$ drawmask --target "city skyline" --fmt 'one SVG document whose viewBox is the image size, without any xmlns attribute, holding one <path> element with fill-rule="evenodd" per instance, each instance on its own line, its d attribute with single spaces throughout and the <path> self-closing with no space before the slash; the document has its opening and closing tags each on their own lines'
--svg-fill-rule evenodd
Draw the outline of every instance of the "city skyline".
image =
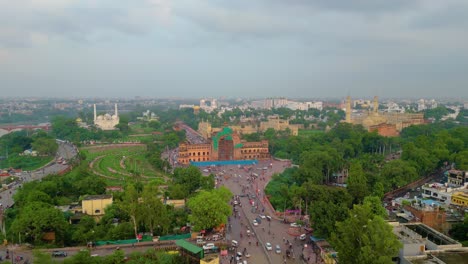
<svg viewBox="0 0 468 264">
<path fill-rule="evenodd" d="M 207 97 L 261 97 L 282 96 L 293 98 L 344 98 L 347 94 L 355 98 L 377 96 L 384 98 L 445 98 L 449 97 L 468 98 L 467 80 L 465 70 L 468 65 L 468 3 L 462 0 L 392 1 L 381 0 L 367 1 L 355 0 L 351 1 L 301 0 L 291 1 L 269 0 L 247 1 L 149 0 L 131 1 L 26 0 L 22 1 L 0 1 L 0 85 L 3 97 L 97 97 L 132 98 L 136 96 L 161 98 L 176 97 L 196 98 Z"/>
</svg>

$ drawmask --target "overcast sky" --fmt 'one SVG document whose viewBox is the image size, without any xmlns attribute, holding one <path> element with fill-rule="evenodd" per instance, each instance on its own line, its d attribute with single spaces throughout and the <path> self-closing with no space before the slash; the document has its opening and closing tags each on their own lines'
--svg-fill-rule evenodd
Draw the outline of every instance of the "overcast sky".
<svg viewBox="0 0 468 264">
<path fill-rule="evenodd" d="M 0 96 L 96 96 L 129 97 L 140 96 L 163 97 L 238 97 L 260 96 L 315 97 L 373 96 L 390 97 L 468 97 L 468 0 L 0 0 Z"/>
</svg>

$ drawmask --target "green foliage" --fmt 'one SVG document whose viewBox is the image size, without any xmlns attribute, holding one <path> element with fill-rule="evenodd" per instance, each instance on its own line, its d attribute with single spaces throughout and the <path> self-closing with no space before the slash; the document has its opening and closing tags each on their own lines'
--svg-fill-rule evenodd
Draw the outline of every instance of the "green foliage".
<svg viewBox="0 0 468 264">
<path fill-rule="evenodd" d="M 57 151 L 58 147 L 58 144 L 57 144 L 55 139 L 47 137 L 40 137 L 35 139 L 33 143 L 31 143 L 32 148 L 38 152 L 38 153 L 43 155 L 54 156 Z"/>
<path fill-rule="evenodd" d="M 356 205 L 350 211 L 347 219 L 336 224 L 338 230 L 332 236 L 331 242 L 335 250 L 339 251 L 340 262 L 352 264 L 389 264 L 393 263 L 392 258 L 398 255 L 401 244 L 393 233 L 392 228 L 389 224 L 385 222 L 381 216 L 373 214 L 373 210 L 368 202 L 363 205 Z"/>
<path fill-rule="evenodd" d="M 33 250 L 33 257 L 34 263 L 41 264 L 43 264 L 58 263 L 54 261 L 53 262 L 51 254 L 47 252 L 43 252 L 39 250 Z"/>
<path fill-rule="evenodd" d="M 208 229 L 219 226 L 220 224 L 227 223 L 227 218 L 231 213 L 231 208 L 228 202 L 233 193 L 223 187 L 220 188 L 207 191 L 201 191 L 195 196 L 189 199 L 187 206 L 191 211 L 191 215 L 189 215 L 189 219 L 193 226 L 195 231 L 196 230 Z"/>
<path fill-rule="evenodd" d="M 23 241 L 36 244 L 42 242 L 43 235 L 47 232 L 55 232 L 56 241 L 55 242 L 56 245 L 63 245 L 65 232 L 67 225 L 63 213 L 49 204 L 41 202 L 31 202 L 23 207 L 20 212 L 11 225 L 10 233 L 17 234 L 22 233 Z"/>
<path fill-rule="evenodd" d="M 381 177 L 386 191 L 398 188 L 418 179 L 418 174 L 416 168 L 409 162 L 402 160 L 394 160 L 390 161 L 384 165 L 381 171 Z"/>
<path fill-rule="evenodd" d="M 431 109 L 424 110 L 424 118 L 426 119 L 433 118 L 438 121 L 438 119 L 439 121 L 442 117 L 455 112 L 451 109 L 447 108 L 444 106 L 438 106 L 438 107 Z"/>
<path fill-rule="evenodd" d="M 368 192 L 367 183 L 367 179 L 362 168 L 361 163 L 357 162 L 353 162 L 355 163 L 352 163 L 349 172 L 349 176 L 347 180 L 347 187 L 348 191 L 353 198 L 354 203 L 362 203 L 363 200 L 365 196 L 367 196 Z"/>
<path fill-rule="evenodd" d="M 81 218 L 79 223 L 75 226 L 73 226 L 74 230 L 72 235 L 72 239 L 80 244 L 86 244 L 86 243 L 91 241 L 95 241 L 95 231 L 96 225 L 97 227 L 95 220 L 91 217 L 86 215 Z"/>
<path fill-rule="evenodd" d="M 308 191 L 312 192 L 309 202 L 311 200 L 310 213 L 310 218 L 312 222 L 312 226 L 316 235 L 325 238 L 329 237 L 335 230 L 335 223 L 338 221 L 343 221 L 346 217 L 349 209 L 352 203 L 352 198 L 346 190 L 347 189 L 319 186 L 311 186 Z"/>
<path fill-rule="evenodd" d="M 186 198 L 189 194 L 195 193 L 194 192 L 201 187 L 202 182 L 202 178 L 203 176 L 201 172 L 197 167 L 193 166 L 190 166 L 186 168 L 176 168 L 174 171 L 173 180 L 174 178 L 174 184 L 177 184 L 183 187 Z"/>
<path fill-rule="evenodd" d="M 44 132 L 36 132 L 29 137 L 29 132 L 23 131 L 18 132 L 14 132 L 0 137 L 0 154 L 3 158 L 0 161 L 0 168 L 7 168 L 11 167 L 16 169 L 31 170 L 41 167 L 52 160 L 54 156 L 58 146 L 54 139 L 50 137 Z M 22 155 L 24 150 L 32 149 L 39 152 L 39 156 Z"/>
<path fill-rule="evenodd" d="M 169 229 L 170 221 L 166 208 L 161 201 L 161 199 L 157 197 L 158 190 L 158 186 L 145 185 L 142 195 L 141 211 L 142 217 L 142 223 L 149 229 L 151 234 L 153 234 L 156 228 L 160 229 L 160 233 L 167 233 Z"/>
<path fill-rule="evenodd" d="M 452 226 L 452 229 L 450 229 L 449 233 L 451 237 L 465 244 L 468 242 L 468 214 L 465 213 L 464 221 L 461 223 L 456 224 Z"/>
</svg>

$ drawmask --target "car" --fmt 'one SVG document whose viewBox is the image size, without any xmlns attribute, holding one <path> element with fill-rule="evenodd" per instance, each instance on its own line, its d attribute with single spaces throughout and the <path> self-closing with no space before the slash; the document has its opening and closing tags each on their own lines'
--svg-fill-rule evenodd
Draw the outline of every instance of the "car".
<svg viewBox="0 0 468 264">
<path fill-rule="evenodd" d="M 257 221 L 260 225 L 262 221 L 261 218 L 258 217 L 254 219 Z"/>
<path fill-rule="evenodd" d="M 290 226 L 296 228 L 301 227 L 301 225 L 294 222 L 295 223 L 291 223 Z"/>
<path fill-rule="evenodd" d="M 261 219 L 265 219 L 267 217 L 265 215 L 261 214 L 259 214 L 259 216 Z"/>
<path fill-rule="evenodd" d="M 305 240 L 306 238 L 306 234 L 301 234 L 299 238 L 301 240 Z"/>
<path fill-rule="evenodd" d="M 63 251 L 53 251 L 52 254 L 53 257 L 66 257 L 67 255 L 67 253 Z"/>
<path fill-rule="evenodd" d="M 202 239 L 197 239 L 196 243 L 199 244 L 205 244 L 206 242 Z"/>
<path fill-rule="evenodd" d="M 268 216 L 267 214 L 266 218 L 269 222 L 270 221 L 272 220 L 271 216 Z"/>
<path fill-rule="evenodd" d="M 203 247 L 204 250 L 208 250 L 216 248 L 214 247 L 216 246 L 212 243 L 207 243 L 209 244 L 205 244 Z"/>
<path fill-rule="evenodd" d="M 266 250 L 271 251 L 272 250 L 272 246 L 271 243 L 267 242 L 265 245 Z"/>
<path fill-rule="evenodd" d="M 275 247 L 275 251 L 277 254 L 281 254 L 281 249 L 279 245 L 276 245 Z"/>
<path fill-rule="evenodd" d="M 231 246 L 234 247 L 238 247 L 239 244 L 238 241 L 234 240 L 231 241 Z"/>
<path fill-rule="evenodd" d="M 254 226 L 258 226 L 258 224 L 257 220 L 253 220 L 253 224 Z"/>
</svg>

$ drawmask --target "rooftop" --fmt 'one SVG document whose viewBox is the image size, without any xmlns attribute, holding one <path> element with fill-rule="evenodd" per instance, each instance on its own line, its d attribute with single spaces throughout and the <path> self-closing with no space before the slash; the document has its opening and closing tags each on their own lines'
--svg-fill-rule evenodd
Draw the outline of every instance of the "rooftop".
<svg viewBox="0 0 468 264">
<path fill-rule="evenodd" d="M 95 200 L 108 199 L 112 198 L 112 195 L 109 195 L 105 194 L 103 195 L 89 195 L 83 198 L 83 200 Z"/>
<path fill-rule="evenodd" d="M 194 254 L 198 254 L 204 250 L 202 248 L 195 245 L 191 243 L 181 239 L 176 241 L 176 245 L 181 247 Z"/>
<path fill-rule="evenodd" d="M 413 224 L 405 224 L 405 226 L 420 235 L 424 238 L 426 238 L 437 245 L 450 245 L 459 244 L 458 242 L 451 238 L 423 224 L 417 223 Z"/>
</svg>

